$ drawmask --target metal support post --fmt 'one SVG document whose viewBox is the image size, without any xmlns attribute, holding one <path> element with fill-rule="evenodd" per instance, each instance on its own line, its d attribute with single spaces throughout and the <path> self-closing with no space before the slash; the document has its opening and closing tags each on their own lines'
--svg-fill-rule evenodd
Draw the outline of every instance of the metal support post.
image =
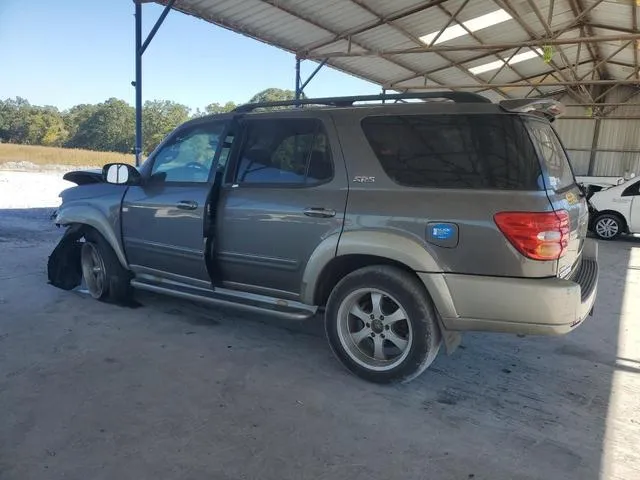
<svg viewBox="0 0 640 480">
<path fill-rule="evenodd" d="M 142 9 L 141 0 L 135 0 L 135 81 L 133 83 L 135 87 L 135 107 L 136 111 L 135 118 L 136 123 L 135 142 L 135 150 L 134 148 L 136 166 L 140 166 L 143 151 L 142 146 L 143 142 L 142 131 L 142 57 L 147 48 L 167 16 L 176 0 L 169 0 L 161 14 L 151 30 L 143 44 L 142 39 Z"/>
<path fill-rule="evenodd" d="M 300 99 L 302 91 L 301 84 L 301 77 L 300 72 L 301 60 L 300 58 L 296 58 L 295 77 L 295 99 L 298 100 Z"/>
<path fill-rule="evenodd" d="M 597 150 L 599 143 L 599 138 L 601 126 L 601 119 L 597 118 L 595 121 L 591 150 L 588 168 L 588 175 L 592 175 L 595 168 L 595 163 L 597 155 Z"/>
<path fill-rule="evenodd" d="M 382 96 L 384 97 L 386 94 L 386 90 L 383 86 L 382 91 Z M 385 98 L 382 99 L 382 104 L 385 104 L 386 102 Z"/>
<path fill-rule="evenodd" d="M 140 166 L 142 154 L 142 48 L 142 6 L 140 0 L 136 0 L 135 3 L 135 96 L 136 118 L 135 158 L 136 166 Z"/>
</svg>

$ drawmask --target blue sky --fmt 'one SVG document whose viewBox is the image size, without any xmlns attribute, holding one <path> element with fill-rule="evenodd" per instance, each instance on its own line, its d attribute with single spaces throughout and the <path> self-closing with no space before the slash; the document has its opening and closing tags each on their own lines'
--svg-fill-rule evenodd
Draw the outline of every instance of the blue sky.
<svg viewBox="0 0 640 480">
<path fill-rule="evenodd" d="M 112 96 L 134 103 L 134 90 L 130 83 L 134 78 L 134 6 L 131 0 L 0 0 L 0 48 L 2 52 L 2 72 L 0 76 L 0 98 L 21 96 L 38 105 L 54 105 L 62 109 L 81 103 L 98 103 Z M 144 55 L 143 76 L 143 100 L 166 99 L 201 108 L 212 102 L 243 102 L 259 91 L 269 87 L 294 89 L 295 60 L 293 55 L 194 18 L 174 11 L 168 17 Z M 308 96 L 324 96 L 380 93 L 379 87 L 328 68 L 324 68 L 304 90 Z M 143 7 L 144 35 L 148 32 L 162 10 L 158 5 L 146 3 Z M 313 62 L 303 62 L 303 79 L 316 67 Z"/>
</svg>

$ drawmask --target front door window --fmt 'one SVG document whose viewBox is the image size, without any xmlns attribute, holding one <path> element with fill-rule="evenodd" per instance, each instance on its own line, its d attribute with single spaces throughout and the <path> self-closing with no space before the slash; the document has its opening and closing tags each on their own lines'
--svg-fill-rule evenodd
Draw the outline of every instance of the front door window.
<svg viewBox="0 0 640 480">
<path fill-rule="evenodd" d="M 212 124 L 194 126 L 177 131 L 162 147 L 155 157 L 152 169 L 152 175 L 163 175 L 165 182 L 190 183 L 208 183 L 211 169 L 220 138 L 225 127 L 223 122 Z"/>
</svg>

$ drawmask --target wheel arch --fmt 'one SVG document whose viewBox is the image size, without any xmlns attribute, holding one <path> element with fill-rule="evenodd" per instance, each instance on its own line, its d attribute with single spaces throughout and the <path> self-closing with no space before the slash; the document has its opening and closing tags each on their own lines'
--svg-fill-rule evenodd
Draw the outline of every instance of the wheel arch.
<svg viewBox="0 0 640 480">
<path fill-rule="evenodd" d="M 114 251 L 119 261 L 124 268 L 128 269 L 127 259 L 118 237 L 106 215 L 96 208 L 85 205 L 64 207 L 58 212 L 55 220 L 55 224 L 67 227 L 71 226 L 82 229 L 86 226 L 94 229 L 104 238 Z"/>
<path fill-rule="evenodd" d="M 400 234 L 378 231 L 358 230 L 360 231 L 345 232 L 341 235 L 335 234 L 322 241 L 315 250 L 307 263 L 303 276 L 301 294 L 301 301 L 313 305 L 318 305 L 319 292 L 325 293 L 327 278 L 334 278 L 333 286 L 343 276 L 358 268 L 378 264 L 394 265 L 415 275 L 419 272 L 442 272 L 440 268 L 434 254 L 413 238 Z"/>
<path fill-rule="evenodd" d="M 369 266 L 382 265 L 393 266 L 406 272 L 418 278 L 414 271 L 407 265 L 394 259 L 368 254 L 345 254 L 347 255 L 336 256 L 324 266 L 316 282 L 313 294 L 312 304 L 321 306 L 325 305 L 332 291 L 337 283 L 345 276 L 355 271 Z"/>
</svg>

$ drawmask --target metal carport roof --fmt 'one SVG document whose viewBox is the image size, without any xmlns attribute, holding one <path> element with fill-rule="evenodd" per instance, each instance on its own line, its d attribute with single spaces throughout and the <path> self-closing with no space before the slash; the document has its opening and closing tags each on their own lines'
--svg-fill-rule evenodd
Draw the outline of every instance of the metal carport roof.
<svg viewBox="0 0 640 480">
<path fill-rule="evenodd" d="M 474 91 L 496 100 L 512 97 L 543 96 L 565 92 L 579 105 L 587 105 L 600 116 L 611 112 L 640 93 L 639 59 L 640 35 L 638 20 L 640 0 L 134 0 L 136 7 L 136 158 L 140 161 L 142 150 L 142 54 L 172 8 L 292 53 L 297 61 L 296 96 L 320 68 L 326 65 L 377 84 L 384 90 L 415 91 L 432 89 Z M 157 3 L 166 7 L 144 42 L 141 31 L 142 3 Z M 300 63 L 304 59 L 320 63 L 306 83 L 300 77 Z M 627 85 L 626 94 L 615 103 L 606 103 L 614 90 Z"/>
<path fill-rule="evenodd" d="M 595 103 L 598 92 L 589 86 L 637 85 L 638 81 L 638 50 L 640 35 L 638 28 L 638 0 L 289 0 L 175 0 L 141 0 L 166 5 L 172 2 L 172 8 L 293 53 L 299 58 L 323 61 L 337 69 L 394 90 L 461 89 L 481 92 L 492 98 L 547 95 L 560 89 L 570 90 L 575 99 L 585 103 Z"/>
</svg>

